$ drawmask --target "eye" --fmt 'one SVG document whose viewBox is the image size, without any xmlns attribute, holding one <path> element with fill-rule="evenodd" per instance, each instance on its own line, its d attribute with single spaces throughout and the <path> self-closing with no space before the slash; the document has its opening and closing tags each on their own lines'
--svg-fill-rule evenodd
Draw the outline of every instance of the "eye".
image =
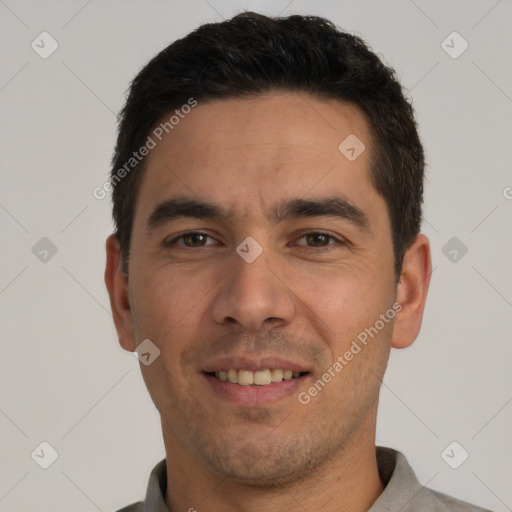
<svg viewBox="0 0 512 512">
<path fill-rule="evenodd" d="M 309 232 L 299 237 L 295 243 L 300 246 L 305 246 L 317 248 L 328 247 L 326 246 L 332 245 L 337 242 L 342 244 L 343 242 L 332 235 L 322 232 Z"/>
<path fill-rule="evenodd" d="M 211 245 L 217 243 L 213 238 L 206 234 L 201 232 L 194 232 L 185 233 L 165 243 L 170 246 L 177 245 L 184 246 L 190 248 L 195 248 L 202 247 L 206 245 Z"/>
</svg>

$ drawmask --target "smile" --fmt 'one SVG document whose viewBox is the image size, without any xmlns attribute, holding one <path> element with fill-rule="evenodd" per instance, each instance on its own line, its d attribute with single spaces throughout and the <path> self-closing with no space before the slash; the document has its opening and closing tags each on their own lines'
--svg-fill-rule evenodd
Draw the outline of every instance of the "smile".
<svg viewBox="0 0 512 512">
<path fill-rule="evenodd" d="M 208 373 L 221 381 L 225 381 L 243 386 L 248 386 L 253 385 L 260 386 L 264 386 L 297 378 L 301 376 L 301 372 L 294 372 L 288 369 L 272 369 L 266 369 L 254 371 L 242 369 L 235 369 L 221 370 Z"/>
</svg>

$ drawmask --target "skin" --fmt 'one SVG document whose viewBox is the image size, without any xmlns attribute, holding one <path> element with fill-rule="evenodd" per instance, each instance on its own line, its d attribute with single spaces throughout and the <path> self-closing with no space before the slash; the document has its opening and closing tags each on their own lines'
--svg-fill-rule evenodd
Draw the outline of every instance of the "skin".
<svg viewBox="0 0 512 512">
<path fill-rule="evenodd" d="M 395 276 L 391 229 L 386 203 L 371 185 L 369 173 L 373 143 L 366 119 L 357 107 L 339 101 L 318 99 L 289 92 L 266 94 L 256 98 L 200 102 L 150 153 L 136 204 L 131 244 L 128 280 L 121 271 L 119 244 L 113 235 L 107 241 L 106 282 L 121 347 L 132 352 L 143 339 L 150 339 L 162 352 L 150 366 L 140 365 L 147 387 L 160 414 L 167 457 L 168 487 L 167 504 L 171 512 L 191 509 L 215 511 L 280 511 L 298 507 L 306 510 L 367 511 L 383 490 L 375 458 L 375 432 L 379 390 L 391 347 L 404 348 L 412 344 L 420 329 L 431 270 L 429 241 L 419 234 L 406 254 L 399 282 Z M 264 354 L 290 358 L 309 371 L 291 394 L 272 403 L 252 404 L 234 403 L 214 391 L 202 372 L 217 356 L 257 358 Z M 369 222 L 366 230 L 344 218 L 321 215 L 275 221 L 267 215 L 275 203 L 298 198 L 316 200 L 337 196 L 342 197 L 363 212 Z M 309 389 L 350 346 L 357 335 L 375 323 L 397 301 L 402 309 L 306 406 L 298 401 L 298 393 Z M 227 210 L 221 219 L 179 217 L 148 231 L 147 220 L 158 205 L 171 198 L 184 197 L 216 203 Z M 350 133 L 364 142 L 367 149 L 352 163 L 337 148 Z M 256 260 L 249 264 L 234 250 L 249 235 L 264 249 Z M 198 230 L 208 236 L 183 238 L 168 244 L 188 230 Z M 330 237 L 304 235 L 310 231 L 327 233 Z"/>
</svg>

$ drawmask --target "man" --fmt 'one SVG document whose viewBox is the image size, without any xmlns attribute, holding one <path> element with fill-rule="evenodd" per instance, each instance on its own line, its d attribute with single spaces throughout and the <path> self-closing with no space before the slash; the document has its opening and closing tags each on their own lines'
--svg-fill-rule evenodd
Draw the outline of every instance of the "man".
<svg viewBox="0 0 512 512">
<path fill-rule="evenodd" d="M 145 501 L 126 507 L 123 511 L 277 511 L 297 509 L 311 511 L 472 511 L 481 509 L 421 487 L 402 454 L 374 446 L 378 397 L 390 350 L 409 346 L 419 333 L 431 272 L 429 241 L 420 230 L 424 159 L 411 108 L 395 76 L 359 38 L 340 31 L 323 18 L 295 16 L 274 19 L 248 12 L 222 23 L 205 25 L 162 51 L 135 77 L 121 118 L 112 174 L 115 232 L 107 241 L 106 282 L 121 347 L 138 354 L 145 383 L 160 414 L 167 458 L 152 471 Z"/>
</svg>

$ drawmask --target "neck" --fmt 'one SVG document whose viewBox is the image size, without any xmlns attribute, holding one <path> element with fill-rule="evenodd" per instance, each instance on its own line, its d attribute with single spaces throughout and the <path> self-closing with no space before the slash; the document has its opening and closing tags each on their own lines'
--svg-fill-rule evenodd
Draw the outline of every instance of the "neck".
<svg viewBox="0 0 512 512">
<path fill-rule="evenodd" d="M 300 506 L 304 510 L 321 510 L 325 512 L 366 512 L 383 491 L 384 487 L 379 477 L 375 447 L 375 413 L 365 423 L 345 446 L 322 466 L 317 468 L 309 475 L 285 487 L 263 488 L 242 484 L 210 470 L 192 453 L 181 445 L 174 436 L 173 432 L 163 426 L 164 439 L 167 457 L 167 493 L 166 502 L 170 512 L 184 511 L 235 512 L 259 512 L 263 507 L 268 512 L 280 512 Z"/>
</svg>

